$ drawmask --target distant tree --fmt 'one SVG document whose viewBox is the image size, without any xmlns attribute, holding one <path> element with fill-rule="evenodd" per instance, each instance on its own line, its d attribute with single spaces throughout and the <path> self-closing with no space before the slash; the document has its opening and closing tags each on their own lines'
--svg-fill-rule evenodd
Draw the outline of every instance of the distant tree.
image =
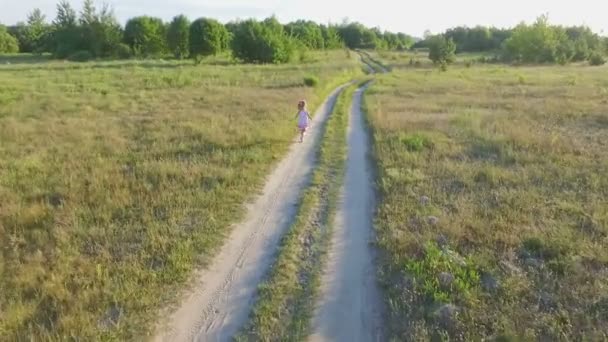
<svg viewBox="0 0 608 342">
<path fill-rule="evenodd" d="M 320 28 L 323 36 L 324 42 L 324 47 L 327 49 L 337 49 L 342 48 L 344 44 L 341 38 L 337 26 L 329 26 L 321 25 Z"/>
<path fill-rule="evenodd" d="M 505 43 L 505 57 L 510 60 L 519 62 L 532 63 L 553 63 L 559 60 L 563 63 L 564 56 L 563 51 L 567 50 L 559 45 L 568 41 L 566 33 L 563 29 L 549 25 L 547 16 L 540 16 L 533 25 L 520 24 L 514 30 L 512 35 Z"/>
<path fill-rule="evenodd" d="M 4 26 L 0 25 L 0 53 L 15 53 L 19 52 L 19 45 L 17 39 L 12 35 L 8 31 Z"/>
<path fill-rule="evenodd" d="M 300 20 L 287 24 L 285 27 L 287 34 L 295 38 L 304 44 L 307 48 L 311 49 L 320 50 L 325 48 L 325 41 L 321 27 L 317 24 L 311 21 Z"/>
<path fill-rule="evenodd" d="M 409 49 L 414 45 L 415 41 L 415 39 L 411 36 L 404 33 L 397 33 L 398 44 L 397 48 L 400 50 L 404 50 Z"/>
<path fill-rule="evenodd" d="M 113 10 L 109 5 L 105 4 L 98 11 L 91 0 L 85 0 L 83 4 L 83 8 L 80 14 L 79 28 L 81 39 L 80 50 L 88 51 L 91 56 L 96 57 L 119 57 L 124 49 L 121 45 L 122 35 L 122 30 L 114 14 Z"/>
<path fill-rule="evenodd" d="M 72 8 L 69 2 L 64 0 L 57 4 L 57 14 L 55 19 L 53 22 L 54 30 L 52 47 L 52 51 L 55 56 L 59 58 L 66 58 L 71 54 L 81 49 L 83 44 L 82 30 L 78 23 L 76 11 Z"/>
<path fill-rule="evenodd" d="M 452 39 L 446 39 L 443 35 L 439 35 L 429 39 L 429 58 L 434 64 L 439 65 L 443 68 L 446 68 L 450 64 L 454 62 L 455 58 L 456 46 Z"/>
<path fill-rule="evenodd" d="M 272 19 L 260 22 L 253 20 L 249 20 L 237 23 L 235 27 L 233 27 L 234 33 L 231 44 L 233 53 L 235 57 L 249 63 L 285 63 L 289 61 L 293 58 L 295 52 L 296 46 L 295 42 L 285 33 L 282 25 L 277 25 L 276 21 Z"/>
<path fill-rule="evenodd" d="M 45 22 L 46 18 L 42 13 L 40 9 L 35 8 L 28 16 L 24 32 L 24 45 L 26 46 L 25 50 L 29 52 L 40 53 L 47 51 L 49 47 L 50 31 L 50 26 Z"/>
<path fill-rule="evenodd" d="M 125 26 L 124 41 L 132 50 L 136 55 L 145 57 L 161 55 L 166 51 L 166 37 L 165 26 L 162 19 L 145 16 L 141 16 L 130 19 Z"/>
<path fill-rule="evenodd" d="M 340 27 L 340 35 L 342 39 L 347 46 L 352 49 L 375 49 L 378 45 L 378 37 L 376 33 L 363 25 L 359 23 L 349 23 Z"/>
<path fill-rule="evenodd" d="M 168 28 L 167 33 L 167 44 L 169 49 L 177 59 L 182 59 L 187 57 L 189 53 L 190 22 L 187 17 L 183 15 L 178 16 L 174 17 Z"/>
<path fill-rule="evenodd" d="M 228 48 L 230 39 L 230 34 L 227 28 L 217 20 L 205 18 L 199 18 L 191 24 L 189 33 L 190 39 L 190 47 L 189 45 L 190 56 L 199 62 L 201 57 L 209 56 L 218 54 L 224 51 Z"/>
</svg>

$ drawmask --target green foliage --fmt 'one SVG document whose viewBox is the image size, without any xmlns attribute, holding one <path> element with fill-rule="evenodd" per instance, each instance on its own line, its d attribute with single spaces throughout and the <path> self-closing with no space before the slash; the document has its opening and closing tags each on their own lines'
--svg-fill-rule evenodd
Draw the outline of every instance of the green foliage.
<svg viewBox="0 0 608 342">
<path fill-rule="evenodd" d="M 135 55 L 147 57 L 152 56 L 157 56 L 162 54 L 166 51 L 165 36 L 166 38 L 165 26 L 161 19 L 145 16 L 129 19 L 125 27 L 124 38 L 124 42 L 130 46 Z"/>
<path fill-rule="evenodd" d="M 123 43 L 119 43 L 116 47 L 115 54 L 116 57 L 120 59 L 128 59 L 132 57 L 133 53 L 131 49 L 127 44 Z"/>
<path fill-rule="evenodd" d="M 325 41 L 322 30 L 320 26 L 314 22 L 310 21 L 299 20 L 292 23 L 287 24 L 285 27 L 287 34 L 303 43 L 306 47 L 310 49 L 321 50 L 325 48 Z"/>
<path fill-rule="evenodd" d="M 190 37 L 190 43 L 189 48 L 191 57 L 192 57 L 198 60 L 202 57 L 216 55 L 226 50 L 228 47 L 230 39 L 230 34 L 226 27 L 216 20 L 205 18 L 201 18 L 196 20 L 191 24 L 189 33 Z"/>
<path fill-rule="evenodd" d="M 304 84 L 308 87 L 316 87 L 319 83 L 320 82 L 318 78 L 314 76 L 308 76 L 304 78 Z"/>
<path fill-rule="evenodd" d="M 414 277 L 414 284 L 419 291 L 430 300 L 441 303 L 446 303 L 451 301 L 455 301 L 460 298 L 468 298 L 475 287 L 479 286 L 480 276 L 477 270 L 465 261 L 461 262 L 455 252 L 446 249 L 442 250 L 433 242 L 427 242 L 424 246 L 424 253 L 422 258 L 418 260 L 411 260 L 406 265 L 406 269 L 410 275 Z M 446 288 L 440 285 L 439 276 L 444 272 L 453 275 L 454 279 L 450 287 Z"/>
<path fill-rule="evenodd" d="M 95 57 L 116 57 L 116 50 L 122 39 L 122 31 L 112 10 L 108 4 L 104 4 L 100 10 L 95 9 L 92 4 L 91 0 L 85 0 L 84 8 L 80 18 L 83 41 L 83 48 L 89 51 Z"/>
<path fill-rule="evenodd" d="M 249 63 L 284 63 L 288 62 L 293 58 L 296 48 L 296 44 L 284 31 L 283 27 L 274 20 L 267 20 L 261 23 L 254 20 L 248 20 L 236 24 L 232 41 L 232 50 L 235 57 Z"/>
<path fill-rule="evenodd" d="M 352 49 L 375 49 L 379 44 L 379 38 L 374 32 L 363 25 L 359 23 L 350 23 L 340 27 L 339 30 L 341 36 L 346 46 Z"/>
<path fill-rule="evenodd" d="M 477 52 L 498 50 L 506 39 L 511 35 L 511 30 L 500 29 L 481 26 L 477 26 L 473 28 L 463 27 L 457 27 L 447 30 L 444 34 L 445 37 L 454 41 L 457 47 L 457 53 L 464 52 Z"/>
<path fill-rule="evenodd" d="M 118 57 L 122 36 L 122 30 L 115 17 L 112 9 L 108 5 L 104 5 L 99 11 L 95 8 L 91 0 L 85 0 L 81 14 L 78 20 L 75 11 L 67 1 L 60 2 L 57 6 L 57 13 L 56 18 L 53 23 L 53 28 L 54 32 L 51 46 L 51 50 L 56 58 L 66 58 L 77 52 L 88 51 L 93 58 L 98 57 Z"/>
<path fill-rule="evenodd" d="M 419 152 L 427 148 L 432 147 L 432 143 L 431 139 L 427 136 L 419 133 L 408 135 L 401 137 L 401 141 L 406 147 L 410 151 L 415 152 Z"/>
<path fill-rule="evenodd" d="M 167 33 L 167 44 L 169 49 L 174 56 L 178 59 L 182 59 L 187 57 L 189 53 L 190 43 L 190 26 L 191 24 L 187 17 L 183 15 L 175 16 L 169 26 Z"/>
<path fill-rule="evenodd" d="M 590 65 L 595 66 L 600 66 L 606 64 L 606 59 L 602 54 L 598 52 L 595 52 L 590 55 L 589 60 Z"/>
<path fill-rule="evenodd" d="M 53 22 L 54 29 L 53 42 L 53 54 L 58 58 L 66 58 L 75 52 L 81 49 L 83 44 L 83 39 L 77 18 L 76 12 L 72 7 L 68 1 L 62 1 L 57 4 L 57 11 L 56 18 Z"/>
<path fill-rule="evenodd" d="M 344 47 L 344 44 L 340 36 L 338 28 L 334 26 L 329 26 L 321 25 L 320 28 L 323 36 L 324 42 L 324 47 L 327 49 L 339 49 Z"/>
<path fill-rule="evenodd" d="M 513 34 L 504 44 L 504 58 L 511 61 L 523 63 L 553 63 L 566 64 L 572 61 L 580 61 L 587 60 L 592 53 L 600 49 L 602 45 L 601 39 L 588 28 L 584 27 L 573 27 L 565 28 L 558 26 L 553 26 L 549 24 L 547 16 L 540 16 L 533 25 L 520 24 L 514 29 Z"/>
<path fill-rule="evenodd" d="M 15 53 L 19 52 L 19 47 L 18 42 L 16 38 L 10 34 L 4 26 L 0 25 L 0 53 Z"/>
<path fill-rule="evenodd" d="M 434 64 L 439 65 L 443 68 L 446 68 L 446 66 L 454 62 L 455 58 L 456 45 L 454 43 L 451 39 L 447 39 L 443 36 L 436 36 L 429 40 L 429 58 Z"/>
<path fill-rule="evenodd" d="M 39 54 L 48 50 L 50 34 L 50 26 L 45 22 L 46 18 L 42 13 L 40 9 L 36 8 L 28 15 L 27 24 L 23 27 L 22 36 L 23 52 L 31 52 Z"/>
</svg>

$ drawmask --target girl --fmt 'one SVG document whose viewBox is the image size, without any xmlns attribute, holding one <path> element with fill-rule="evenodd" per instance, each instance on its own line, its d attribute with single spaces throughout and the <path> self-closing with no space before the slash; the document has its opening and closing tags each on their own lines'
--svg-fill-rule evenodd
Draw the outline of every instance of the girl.
<svg viewBox="0 0 608 342">
<path fill-rule="evenodd" d="M 298 121 L 297 125 L 300 132 L 300 143 L 304 142 L 303 141 L 304 135 L 306 131 L 310 125 L 310 122 L 312 119 L 307 110 L 307 105 L 305 100 L 301 100 L 298 104 L 298 112 L 296 116 L 298 120 Z"/>
</svg>

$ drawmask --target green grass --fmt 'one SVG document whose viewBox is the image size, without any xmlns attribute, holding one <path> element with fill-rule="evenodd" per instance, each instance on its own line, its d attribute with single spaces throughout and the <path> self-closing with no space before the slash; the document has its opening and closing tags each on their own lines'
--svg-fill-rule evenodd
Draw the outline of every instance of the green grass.
<svg viewBox="0 0 608 342">
<path fill-rule="evenodd" d="M 293 117 L 297 100 L 306 97 L 313 108 L 336 86 L 361 74 L 357 58 L 347 59 L 343 51 L 312 55 L 310 63 L 275 66 L 236 66 L 206 65 L 196 67 L 190 62 L 138 61 L 81 63 L 13 64 L 0 66 L 0 210 L 0 340 L 64 340 L 72 338 L 83 340 L 138 340 L 151 332 L 159 308 L 173 301 L 195 267 L 205 265 L 227 235 L 230 224 L 242 216 L 242 203 L 260 189 L 266 174 L 283 155 L 295 137 Z M 304 87 L 304 77 L 317 77 L 320 83 L 314 88 Z"/>
<path fill-rule="evenodd" d="M 379 245 L 384 254 L 380 264 L 387 303 L 390 310 L 388 325 L 393 340 L 427 340 L 433 338 L 455 340 L 604 340 L 608 338 L 608 141 L 608 70 L 581 66 L 524 68 L 489 67 L 455 68 L 445 72 L 412 69 L 381 76 L 366 94 L 366 107 L 373 132 L 374 156 L 378 164 L 378 186 L 381 199 L 376 219 Z"/>
<path fill-rule="evenodd" d="M 337 206 L 337 200 L 343 179 L 346 155 L 346 130 L 348 123 L 350 105 L 355 85 L 351 85 L 342 92 L 327 123 L 318 155 L 318 160 L 311 184 L 304 192 L 297 215 L 288 233 L 282 241 L 280 251 L 267 279 L 259 288 L 257 301 L 247 326 L 239 336 L 239 340 L 266 341 L 291 340 L 303 340 L 309 335 L 309 327 L 327 250 L 331 237 L 333 220 Z"/>
<path fill-rule="evenodd" d="M 367 51 L 367 52 L 371 58 L 382 65 L 389 70 L 396 69 L 421 69 L 438 68 L 428 59 L 428 51 L 404 51 L 400 52 L 396 51 Z M 470 67 L 476 65 L 480 65 L 499 62 L 495 60 L 497 53 L 493 52 L 481 52 L 479 53 L 462 53 L 456 54 L 456 58 L 454 64 L 456 66 Z"/>
</svg>

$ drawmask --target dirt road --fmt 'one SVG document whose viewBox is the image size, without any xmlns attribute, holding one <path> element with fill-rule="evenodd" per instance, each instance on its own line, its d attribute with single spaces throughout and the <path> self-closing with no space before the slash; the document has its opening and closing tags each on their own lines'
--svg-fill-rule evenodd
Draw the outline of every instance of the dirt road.
<svg viewBox="0 0 608 342">
<path fill-rule="evenodd" d="M 184 297 L 180 306 L 158 330 L 153 341 L 228 341 L 246 323 L 254 298 L 257 286 L 270 267 L 281 237 L 289 226 L 295 214 L 301 191 L 309 182 L 315 160 L 317 141 L 322 137 L 322 129 L 342 88 L 334 91 L 314 116 L 313 125 L 303 144 L 294 144 L 288 154 L 279 164 L 269 177 L 262 192 L 248 207 L 245 219 L 235 227 L 208 269 L 199 272 L 193 289 Z"/>
<path fill-rule="evenodd" d="M 381 317 L 381 302 L 376 280 L 376 270 L 373 263 L 374 256 L 371 248 L 374 199 L 371 171 L 367 155 L 369 144 L 361 110 L 361 103 L 364 87 L 354 93 L 348 132 L 348 153 L 345 182 L 340 198 L 339 209 L 334 223 L 332 241 L 327 264 L 322 280 L 321 294 L 313 320 L 310 341 L 378 341 L 382 340 Z"/>
</svg>

